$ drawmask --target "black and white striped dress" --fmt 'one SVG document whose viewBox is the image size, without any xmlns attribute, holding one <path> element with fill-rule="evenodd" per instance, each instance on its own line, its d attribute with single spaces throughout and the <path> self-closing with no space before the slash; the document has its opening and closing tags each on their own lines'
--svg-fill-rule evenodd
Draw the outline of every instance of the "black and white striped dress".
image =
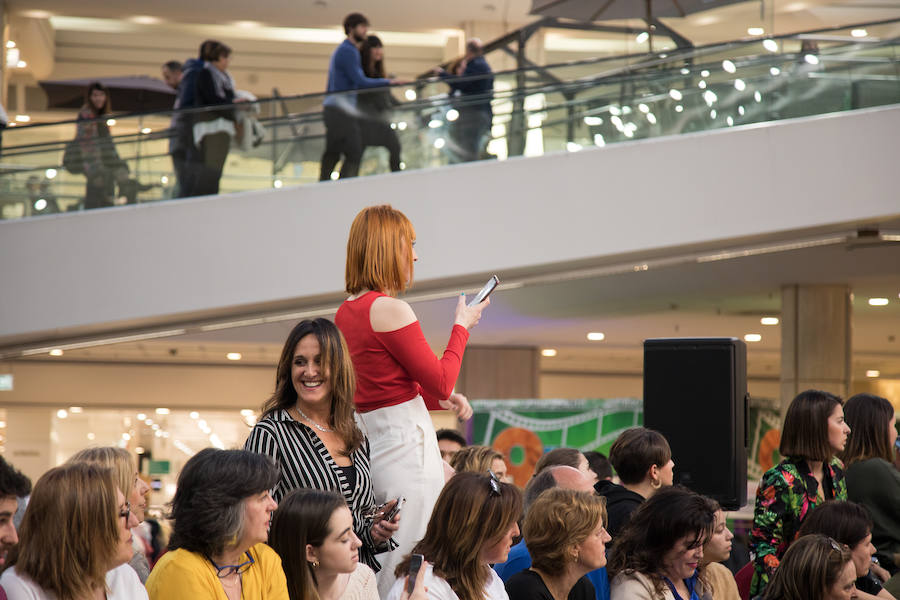
<svg viewBox="0 0 900 600">
<path fill-rule="evenodd" d="M 353 516 L 353 529 L 364 545 L 359 550 L 360 560 L 377 572 L 381 567 L 374 554 L 388 550 L 387 546 L 376 547 L 370 532 L 372 521 L 361 516 L 375 504 L 369 465 L 369 444 L 366 438 L 357 450 L 349 456 L 355 469 L 355 480 L 352 487 L 341 467 L 337 465 L 325 445 L 312 428 L 293 419 L 285 409 L 279 409 L 259 421 L 252 430 L 243 449 L 270 456 L 277 462 L 281 471 L 280 478 L 272 493 L 274 500 L 279 503 L 290 491 L 299 488 L 317 489 L 338 492 L 343 496 Z M 396 545 L 391 541 L 392 549 Z"/>
</svg>

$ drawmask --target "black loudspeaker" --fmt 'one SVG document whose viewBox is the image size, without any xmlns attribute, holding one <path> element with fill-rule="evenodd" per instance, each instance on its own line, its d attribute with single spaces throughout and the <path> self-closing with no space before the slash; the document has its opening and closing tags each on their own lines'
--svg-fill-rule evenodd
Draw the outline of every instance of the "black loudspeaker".
<svg viewBox="0 0 900 600">
<path fill-rule="evenodd" d="M 717 500 L 725 510 L 737 510 L 747 502 L 747 463 L 749 399 L 746 380 L 746 346 L 743 341 L 733 338 L 673 338 L 644 340 L 644 425 L 663 434 L 670 444 L 675 464 L 674 482 Z"/>
</svg>

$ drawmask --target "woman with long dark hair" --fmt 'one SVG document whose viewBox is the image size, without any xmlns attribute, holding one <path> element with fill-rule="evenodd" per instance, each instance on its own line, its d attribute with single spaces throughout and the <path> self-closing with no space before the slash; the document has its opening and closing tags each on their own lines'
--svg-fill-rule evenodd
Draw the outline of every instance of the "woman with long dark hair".
<svg viewBox="0 0 900 600">
<path fill-rule="evenodd" d="M 522 515 L 522 495 L 515 486 L 501 482 L 491 475 L 467 472 L 454 475 L 443 489 L 435 505 L 424 536 L 396 568 L 395 573 L 397 579 L 384 600 L 399 600 L 405 588 L 404 577 L 408 572 L 412 554 L 421 554 L 427 562 L 418 573 L 418 577 L 423 579 L 431 600 L 509 600 L 501 578 L 489 566 L 506 560 L 514 537 L 520 534 L 517 521 Z"/>
<path fill-rule="evenodd" d="M 667 487 L 657 492 L 636 510 L 617 538 L 610 554 L 608 573 L 611 580 L 611 600 L 618 600 L 697 600 L 704 597 L 708 586 L 702 561 L 703 547 L 713 535 L 715 524 L 715 507 L 706 498 L 681 487 Z"/>
<path fill-rule="evenodd" d="M 753 526 L 750 533 L 750 550 L 755 553 L 754 571 L 750 590 L 751 596 L 759 595 L 765 588 L 771 576 L 778 567 L 780 559 L 795 536 L 807 514 L 826 500 L 847 500 L 847 489 L 842 462 L 835 456 L 845 448 L 850 429 L 844 421 L 843 402 L 839 397 L 825 391 L 807 390 L 797 395 L 791 403 L 785 416 L 779 449 L 783 460 L 764 474 L 758 487 Z"/>
<path fill-rule="evenodd" d="M 296 488 L 311 488 L 337 492 L 343 497 L 353 516 L 353 531 L 363 542 L 359 559 L 377 572 L 381 567 L 375 555 L 390 549 L 389 540 L 398 526 L 399 514 L 393 521 L 382 519 L 371 510 L 375 503 L 370 473 L 369 444 L 356 424 L 353 400 L 355 389 L 354 369 L 343 337 L 333 322 L 323 318 L 303 321 L 293 328 L 285 342 L 276 371 L 275 392 L 262 407 L 262 417 L 254 427 L 245 445 L 245 449 L 272 457 L 280 467 L 280 474 L 272 495 L 278 502 Z"/>
<path fill-rule="evenodd" d="M 192 456 L 178 475 L 176 492 L 171 503 L 172 532 L 166 554 L 161 557 L 150 574 L 146 585 L 151 600 L 216 600 L 224 597 L 230 600 L 288 600 L 285 578 L 278 555 L 266 545 L 271 514 L 277 506 L 269 492 L 278 480 L 278 468 L 269 457 L 241 450 L 222 450 L 207 448 Z"/>
<path fill-rule="evenodd" d="M 853 432 L 841 457 L 846 465 L 847 486 L 849 499 L 866 507 L 872 518 L 872 542 L 877 550 L 877 556 L 883 567 L 895 575 L 900 569 L 900 474 L 893 464 L 894 444 L 897 439 L 896 418 L 894 408 L 886 398 L 868 394 L 858 394 L 849 399 L 845 406 L 845 417 Z"/>
<path fill-rule="evenodd" d="M 76 128 L 76 138 L 80 151 L 86 183 L 84 210 L 111 206 L 115 204 L 116 183 L 127 178 L 128 166 L 118 155 L 107 124 L 107 116 L 111 111 L 111 100 L 108 88 L 100 82 L 93 82 L 86 89 L 85 102 L 78 114 Z"/>
<path fill-rule="evenodd" d="M 400 155 L 401 149 L 400 142 L 395 130 L 391 126 L 391 111 L 400 104 L 388 89 L 359 91 L 357 98 L 363 145 L 363 150 L 369 146 L 383 146 L 389 151 L 390 171 L 400 171 Z M 370 78 L 386 78 L 384 63 L 384 47 L 379 37 L 370 34 L 360 46 L 361 60 L 364 74 Z"/>
</svg>

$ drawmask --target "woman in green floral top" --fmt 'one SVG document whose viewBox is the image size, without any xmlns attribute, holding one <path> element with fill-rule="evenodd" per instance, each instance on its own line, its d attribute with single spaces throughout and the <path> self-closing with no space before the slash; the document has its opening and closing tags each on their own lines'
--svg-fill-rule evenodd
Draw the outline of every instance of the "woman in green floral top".
<svg viewBox="0 0 900 600">
<path fill-rule="evenodd" d="M 779 564 L 780 559 L 794 538 L 803 520 L 810 511 L 825 500 L 847 500 L 847 493 L 842 463 L 834 455 L 844 449 L 850 430 L 844 420 L 842 402 L 839 397 L 824 391 L 808 390 L 799 394 L 791 403 L 785 417 L 779 449 L 784 459 L 764 474 L 758 487 L 753 527 L 750 533 L 750 549 L 755 555 L 755 565 L 750 592 L 752 598 L 761 594 Z"/>
</svg>

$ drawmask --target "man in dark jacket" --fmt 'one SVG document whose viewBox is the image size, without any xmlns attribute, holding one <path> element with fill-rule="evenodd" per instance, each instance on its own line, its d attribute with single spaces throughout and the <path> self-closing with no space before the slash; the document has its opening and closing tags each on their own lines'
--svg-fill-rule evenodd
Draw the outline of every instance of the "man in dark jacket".
<svg viewBox="0 0 900 600">
<path fill-rule="evenodd" d="M 202 165 L 202 158 L 194 143 L 193 137 L 192 116 L 182 110 L 198 106 L 196 94 L 197 80 L 198 76 L 204 67 L 204 61 L 199 58 L 189 58 L 183 64 L 174 108 L 178 110 L 173 116 L 171 125 L 173 132 L 170 141 L 170 151 L 172 155 L 178 181 L 178 197 L 188 197 L 196 195 L 195 190 L 194 175 Z"/>
<path fill-rule="evenodd" d="M 176 181 L 173 187 L 173 198 L 181 197 L 185 182 L 186 143 L 190 141 L 184 139 L 184 128 L 179 126 L 184 117 L 183 113 L 173 112 L 170 124 L 169 153 L 171 157 Z M 173 108 L 176 112 L 180 106 L 179 98 L 183 73 L 183 67 L 180 62 L 173 60 L 163 64 L 161 70 L 164 81 L 176 91 L 176 98 Z"/>
<path fill-rule="evenodd" d="M 493 93 L 494 78 L 491 69 L 483 55 L 483 47 L 480 39 L 474 38 L 467 42 L 465 59 L 466 65 L 462 74 L 457 79 L 442 69 L 436 69 L 437 74 L 450 86 L 452 93 L 458 93 L 460 97 L 458 105 L 459 116 L 455 126 L 456 151 L 461 161 L 471 161 L 479 159 L 486 144 L 487 135 L 491 129 L 493 116 L 491 104 Z"/>
</svg>

